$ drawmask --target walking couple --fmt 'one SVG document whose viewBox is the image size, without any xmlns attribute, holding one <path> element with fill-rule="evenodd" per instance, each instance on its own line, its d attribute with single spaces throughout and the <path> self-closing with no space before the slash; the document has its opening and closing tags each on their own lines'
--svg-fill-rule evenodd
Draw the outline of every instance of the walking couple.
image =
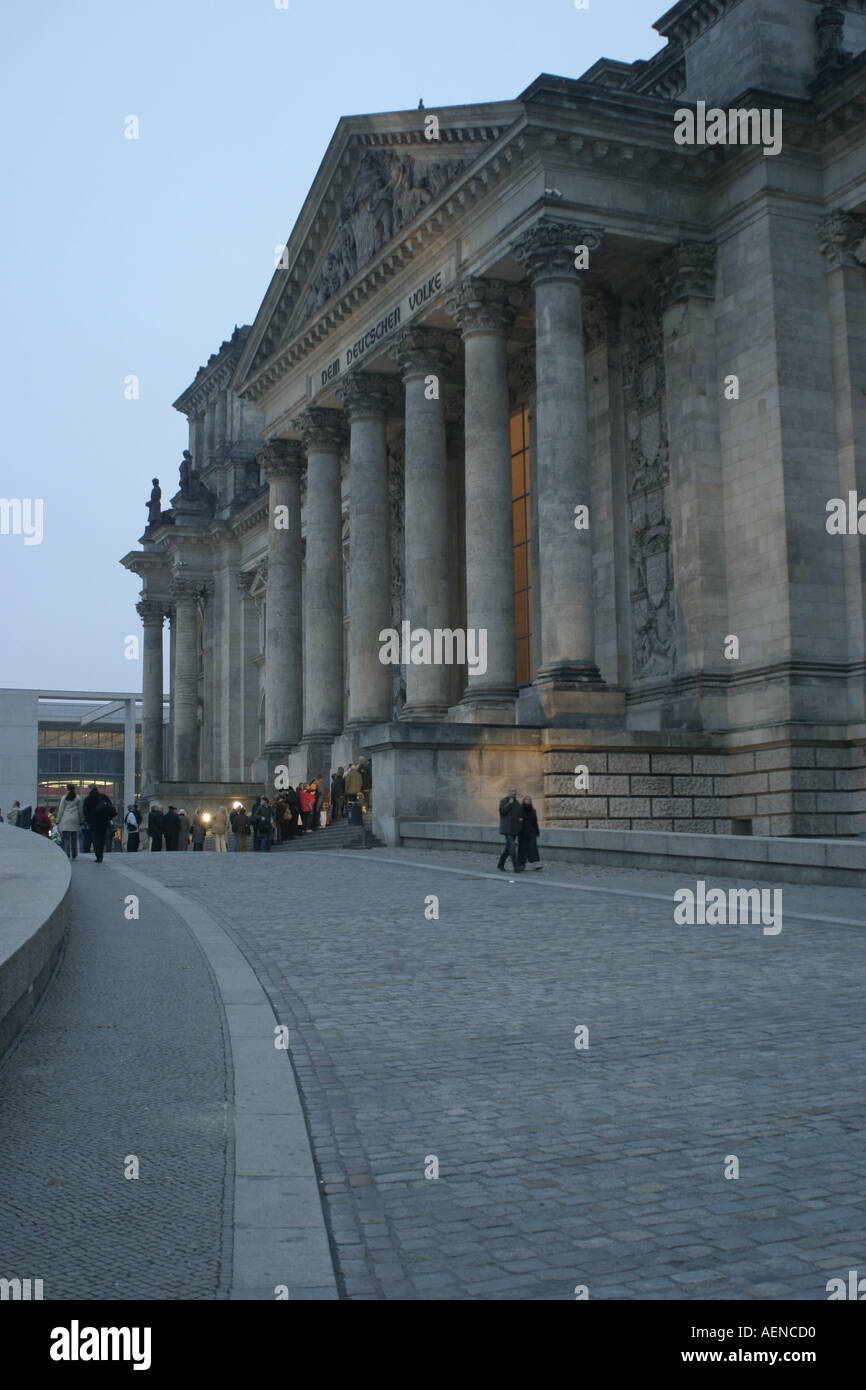
<svg viewBox="0 0 866 1390">
<path fill-rule="evenodd" d="M 504 871 L 506 859 L 510 856 L 515 872 L 523 872 L 528 860 L 530 869 L 538 870 L 542 869 L 537 845 L 539 833 L 537 816 L 530 797 L 518 799 L 516 789 L 510 788 L 506 797 L 501 800 L 499 807 L 500 832 L 505 838 L 505 843 L 497 865 L 498 870 Z"/>
</svg>

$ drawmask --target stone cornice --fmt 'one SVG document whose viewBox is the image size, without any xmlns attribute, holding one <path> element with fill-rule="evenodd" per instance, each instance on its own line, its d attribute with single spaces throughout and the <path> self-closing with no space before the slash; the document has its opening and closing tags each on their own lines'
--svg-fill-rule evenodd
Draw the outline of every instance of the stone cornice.
<svg viewBox="0 0 866 1390">
<path fill-rule="evenodd" d="M 298 440 L 290 439 L 270 439 L 263 444 L 258 454 L 258 461 L 262 465 L 267 482 L 299 476 L 305 464 L 305 455 L 302 443 Z"/>
<path fill-rule="evenodd" d="M 294 427 L 301 436 L 307 453 L 313 450 L 340 451 L 346 443 L 347 433 L 345 417 L 342 411 L 330 408 L 318 407 L 311 407 L 300 412 L 293 422 Z"/>
<path fill-rule="evenodd" d="M 653 24 L 653 28 L 670 42 L 688 45 L 737 5 L 741 3 L 741 0 L 680 0 Z"/>
<path fill-rule="evenodd" d="M 350 421 L 363 418 L 385 418 L 398 412 L 397 385 L 392 376 L 355 369 L 342 378 L 337 386 L 335 394 L 345 409 Z"/>
<path fill-rule="evenodd" d="M 578 247 L 586 247 L 590 255 L 600 247 L 602 238 L 601 229 L 584 227 L 543 215 L 511 245 L 512 254 L 524 270 L 533 286 L 545 280 L 554 279 L 578 280 L 584 273 L 575 264 Z"/>
<path fill-rule="evenodd" d="M 513 323 L 516 313 L 516 309 L 510 298 L 514 286 L 507 282 L 475 276 L 470 276 L 461 281 L 446 295 L 445 310 L 456 322 L 464 337 L 476 333 L 506 334 Z"/>
<path fill-rule="evenodd" d="M 230 384 L 250 332 L 250 325 L 240 328 L 236 326 L 231 339 L 224 341 L 219 349 L 198 372 L 193 382 L 174 402 L 174 408 L 191 418 L 196 417 Z"/>
<path fill-rule="evenodd" d="M 399 367 L 403 380 L 432 373 L 444 373 L 451 368 L 459 348 L 459 338 L 456 333 L 416 324 L 401 331 L 388 349 L 389 354 Z"/>
</svg>

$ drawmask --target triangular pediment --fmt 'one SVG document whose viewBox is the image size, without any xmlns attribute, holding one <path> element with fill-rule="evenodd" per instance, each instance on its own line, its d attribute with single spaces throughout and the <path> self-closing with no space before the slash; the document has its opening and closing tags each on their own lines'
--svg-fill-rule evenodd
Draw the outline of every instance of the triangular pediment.
<svg viewBox="0 0 866 1390">
<path fill-rule="evenodd" d="M 516 102 L 427 112 L 423 110 L 378 117 L 344 118 L 339 125 L 308 196 L 254 324 L 236 376 L 239 385 L 258 372 L 279 349 L 324 310 L 388 246 L 397 242 L 450 185 L 454 184 L 519 114 Z M 431 114 L 438 123 L 439 138 L 428 138 Z"/>
</svg>

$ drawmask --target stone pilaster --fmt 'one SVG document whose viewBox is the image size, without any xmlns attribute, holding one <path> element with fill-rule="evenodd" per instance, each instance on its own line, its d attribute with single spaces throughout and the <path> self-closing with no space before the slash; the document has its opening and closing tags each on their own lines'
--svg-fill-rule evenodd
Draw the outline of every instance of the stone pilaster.
<svg viewBox="0 0 866 1390">
<path fill-rule="evenodd" d="M 141 795 L 145 798 L 153 795 L 158 784 L 163 779 L 163 628 L 165 604 L 164 600 L 142 599 L 136 606 L 143 625 Z"/>
<path fill-rule="evenodd" d="M 307 459 L 305 516 L 306 526 L 306 564 L 304 584 L 304 724 L 302 742 L 308 746 L 311 762 L 323 760 L 334 736 L 341 731 L 343 696 L 343 612 L 342 608 L 340 456 L 347 436 L 342 411 L 313 407 L 301 413 L 293 424 L 303 440 Z M 327 773 L 327 767 L 314 766 L 309 771 Z"/>
<path fill-rule="evenodd" d="M 669 443 L 669 477 L 671 534 L 678 613 L 678 668 L 690 672 L 725 669 L 724 644 L 728 629 L 723 480 L 721 474 L 720 409 L 726 407 L 723 396 L 724 374 L 716 361 L 714 311 L 715 247 L 704 243 L 681 243 L 665 254 L 658 266 L 658 289 L 662 318 Z M 714 711 L 716 717 L 724 718 L 724 708 Z"/>
<path fill-rule="evenodd" d="M 827 274 L 827 298 L 831 329 L 831 343 L 839 477 L 838 492 L 828 484 L 827 500 L 836 495 L 846 500 L 853 491 L 862 500 L 866 495 L 866 397 L 862 389 L 866 371 L 866 217 L 837 211 L 821 223 L 818 230 Z M 841 536 L 847 601 L 850 605 L 849 640 L 850 661 L 862 662 L 866 656 L 866 545 L 860 536 Z M 866 717 L 861 683 L 851 718 L 862 720 Z"/>
<path fill-rule="evenodd" d="M 350 561 L 348 571 L 348 703 L 347 726 L 354 729 L 362 725 L 389 720 L 391 710 L 391 668 L 379 661 L 380 631 L 390 626 L 390 576 L 383 558 L 389 554 L 389 508 L 387 466 L 386 421 L 396 406 L 393 380 L 387 376 L 355 370 L 342 379 L 336 394 L 346 409 L 350 426 L 349 467 L 349 535 Z"/>
<path fill-rule="evenodd" d="M 470 673 L 463 700 L 450 712 L 453 720 L 513 722 L 516 679 L 514 628 L 514 587 L 510 449 L 510 420 L 506 348 L 507 335 L 515 314 L 509 299 L 510 286 L 503 282 L 471 277 L 458 284 L 447 296 L 445 309 L 455 319 L 464 339 L 465 377 L 465 483 L 467 628 L 486 635 L 487 651 L 486 672 Z"/>
<path fill-rule="evenodd" d="M 458 346 L 457 336 L 435 329 L 416 327 L 402 331 L 390 352 L 400 367 L 405 390 L 404 536 L 405 550 L 405 597 L 403 618 L 415 629 L 450 629 L 449 541 L 444 374 L 452 362 Z M 401 717 L 415 719 L 443 719 L 451 702 L 451 670 L 443 664 L 428 666 L 409 664 L 406 669 L 406 700 Z"/>
<path fill-rule="evenodd" d="M 595 659 L 593 618 L 591 476 L 588 446 L 581 280 L 586 271 L 577 269 L 578 249 L 585 248 L 591 258 L 601 243 L 600 231 L 541 217 L 511 248 L 526 272 L 535 296 L 535 474 L 537 497 L 540 606 L 540 627 L 535 656 L 535 685 L 544 713 L 553 723 L 586 722 L 598 714 L 606 717 L 610 701 L 587 701 L 585 697 L 604 689 Z M 575 521 L 577 507 L 589 508 L 589 526 L 577 528 Z"/>
<path fill-rule="evenodd" d="M 174 680 L 173 777 L 175 781 L 188 782 L 199 780 L 198 684 L 199 668 L 198 605 L 203 593 L 203 586 L 200 580 L 176 576 L 172 583 L 172 594 L 174 601 L 173 638 L 176 645 L 174 661 Z"/>
<path fill-rule="evenodd" d="M 275 439 L 266 443 L 259 456 L 269 488 L 268 527 L 268 570 L 265 648 L 265 752 L 278 762 L 301 737 L 303 716 L 301 580 L 302 560 L 300 504 L 300 477 L 304 462 L 304 449 L 298 440 Z"/>
</svg>

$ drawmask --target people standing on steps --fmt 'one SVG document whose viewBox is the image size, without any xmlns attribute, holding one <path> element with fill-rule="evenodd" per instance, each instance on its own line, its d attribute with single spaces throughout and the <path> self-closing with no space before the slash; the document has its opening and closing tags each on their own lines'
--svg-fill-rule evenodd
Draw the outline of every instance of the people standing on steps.
<svg viewBox="0 0 866 1390">
<path fill-rule="evenodd" d="M 270 804 L 267 797 L 263 797 L 259 805 L 257 818 L 258 836 L 258 851 L 269 852 L 271 848 L 271 842 L 273 827 L 273 819 Z"/>
<path fill-rule="evenodd" d="M 510 856 L 515 873 L 524 871 L 518 860 L 518 842 L 522 821 L 522 808 L 515 788 L 510 788 L 506 797 L 501 800 L 499 806 L 499 833 L 505 837 L 505 843 L 497 864 L 497 870 L 504 871 L 506 858 Z"/>
<path fill-rule="evenodd" d="M 127 809 L 124 823 L 126 831 L 126 846 L 127 852 L 139 852 L 141 813 L 136 803 L 132 803 Z"/>
<path fill-rule="evenodd" d="M 347 799 L 350 801 L 357 801 L 361 795 L 363 783 L 362 775 L 357 766 L 353 763 L 345 780 L 346 792 Z"/>
</svg>

